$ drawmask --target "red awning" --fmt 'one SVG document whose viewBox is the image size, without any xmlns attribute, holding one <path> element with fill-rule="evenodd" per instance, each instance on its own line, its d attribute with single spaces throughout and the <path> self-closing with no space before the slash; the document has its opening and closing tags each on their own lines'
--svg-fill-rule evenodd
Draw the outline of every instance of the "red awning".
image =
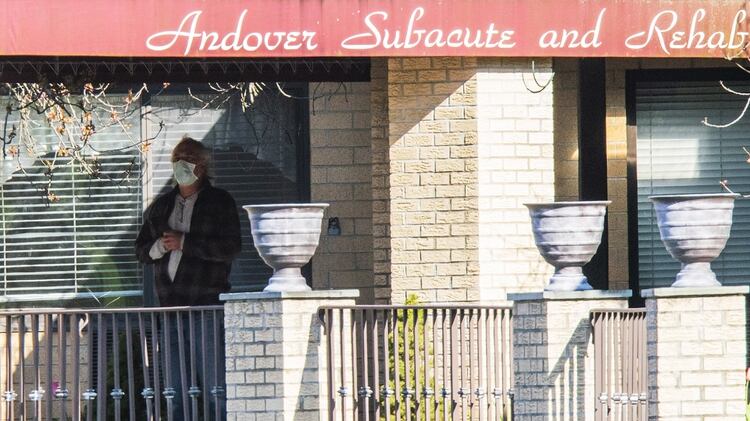
<svg viewBox="0 0 750 421">
<path fill-rule="evenodd" d="M 748 12 L 742 0 L 393 0 L 386 1 L 338 0 L 3 0 L 0 6 L 0 55 L 13 56 L 193 57 L 328 57 L 351 56 L 509 56 L 646 57 L 721 57 L 734 54 L 750 40 Z"/>
</svg>

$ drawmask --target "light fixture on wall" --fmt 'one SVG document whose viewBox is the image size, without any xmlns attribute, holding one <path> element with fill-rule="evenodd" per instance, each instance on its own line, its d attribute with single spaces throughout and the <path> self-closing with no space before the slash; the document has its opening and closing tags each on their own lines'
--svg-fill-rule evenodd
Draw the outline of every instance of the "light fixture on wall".
<svg viewBox="0 0 750 421">
<path fill-rule="evenodd" d="M 341 229 L 340 222 L 338 217 L 332 217 L 328 219 L 327 235 L 332 236 L 340 236 L 341 234 Z"/>
</svg>

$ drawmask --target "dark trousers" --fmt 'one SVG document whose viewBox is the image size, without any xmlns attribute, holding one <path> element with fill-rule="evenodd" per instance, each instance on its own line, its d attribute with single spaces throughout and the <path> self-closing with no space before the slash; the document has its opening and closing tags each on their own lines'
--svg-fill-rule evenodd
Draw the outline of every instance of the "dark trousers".
<svg viewBox="0 0 750 421">
<path fill-rule="evenodd" d="M 168 325 L 163 331 L 166 335 L 163 346 L 168 348 L 164 350 L 165 359 L 164 372 L 165 391 L 172 389 L 174 394 L 167 392 L 163 397 L 172 394 L 171 403 L 167 405 L 168 419 L 174 421 L 211 420 L 222 421 L 226 419 L 225 392 L 225 360 L 223 314 L 210 312 L 193 312 L 193 327 L 190 326 L 190 316 L 186 311 L 169 315 Z M 208 408 L 203 404 L 208 399 Z M 208 413 L 207 418 L 203 415 Z"/>
</svg>

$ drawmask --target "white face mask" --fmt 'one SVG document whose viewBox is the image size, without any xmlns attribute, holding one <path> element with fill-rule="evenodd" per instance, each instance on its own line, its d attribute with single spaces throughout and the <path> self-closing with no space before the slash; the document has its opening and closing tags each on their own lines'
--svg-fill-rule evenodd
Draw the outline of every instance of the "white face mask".
<svg viewBox="0 0 750 421">
<path fill-rule="evenodd" d="M 196 165 L 192 163 L 182 160 L 173 163 L 173 168 L 174 176 L 178 184 L 188 186 L 186 185 L 191 185 L 197 181 L 198 179 L 194 172 Z"/>
</svg>

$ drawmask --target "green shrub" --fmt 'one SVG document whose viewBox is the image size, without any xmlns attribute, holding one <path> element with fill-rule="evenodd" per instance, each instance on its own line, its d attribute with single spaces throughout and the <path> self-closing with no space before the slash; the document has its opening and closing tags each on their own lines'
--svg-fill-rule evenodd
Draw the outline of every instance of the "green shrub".
<svg viewBox="0 0 750 421">
<path fill-rule="evenodd" d="M 438 411 L 442 414 L 443 402 L 439 388 L 432 372 L 427 381 L 428 385 L 424 385 L 425 371 L 422 352 L 427 348 L 428 362 L 432 363 L 435 352 L 425 332 L 425 311 L 401 310 L 396 310 L 396 323 L 398 338 L 398 349 L 399 361 L 398 374 L 400 382 L 400 389 L 396 390 L 395 379 L 391 378 L 388 387 L 397 395 L 396 404 L 391 400 L 390 412 L 393 417 L 400 408 L 400 420 L 406 421 L 407 405 L 413 419 L 417 411 L 425 412 L 425 404 L 429 404 L 429 411 L 433 414 L 437 406 Z M 393 331 L 389 335 L 389 346 L 391 350 L 388 363 L 389 368 L 395 367 L 395 359 L 394 346 L 396 339 Z M 409 295 L 404 305 L 415 306 L 422 304 L 417 295 Z M 407 402 L 403 394 L 408 378 L 410 397 Z M 409 370 L 407 374 L 404 362 L 405 352 L 409 362 Z M 406 337 L 409 347 L 405 350 L 404 331 L 408 327 Z M 420 359 L 420 366 L 417 372 L 415 361 L 416 357 Z M 424 391 L 432 394 L 428 399 L 424 399 Z M 416 390 L 417 379 L 419 379 L 420 390 Z M 414 345 L 417 340 L 417 355 L 415 355 Z M 386 418 L 384 414 L 381 418 Z"/>
</svg>

